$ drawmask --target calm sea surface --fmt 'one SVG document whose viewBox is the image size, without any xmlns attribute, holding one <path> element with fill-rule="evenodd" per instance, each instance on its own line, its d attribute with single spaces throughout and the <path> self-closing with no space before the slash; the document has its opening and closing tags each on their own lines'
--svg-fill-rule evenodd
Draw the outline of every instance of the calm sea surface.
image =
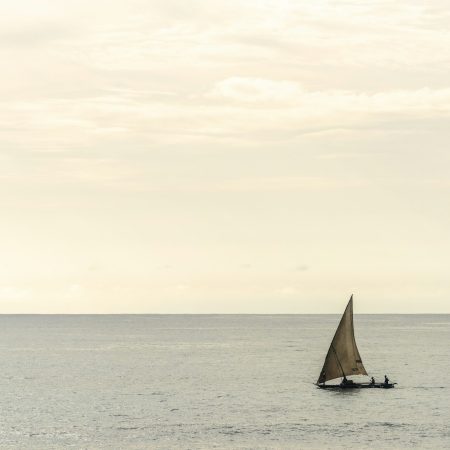
<svg viewBox="0 0 450 450">
<path fill-rule="evenodd" d="M 313 386 L 340 317 L 329 315 L 196 315 L 188 316 L 134 315 L 102 316 L 0 316 L 0 449 L 213 449 L 286 449 L 295 448 L 314 449 L 419 448 L 442 449 L 450 447 L 450 315 L 355 315 L 356 340 L 366 369 L 380 381 L 385 373 L 399 385 L 393 390 L 374 389 L 339 392 L 322 391 Z"/>
</svg>

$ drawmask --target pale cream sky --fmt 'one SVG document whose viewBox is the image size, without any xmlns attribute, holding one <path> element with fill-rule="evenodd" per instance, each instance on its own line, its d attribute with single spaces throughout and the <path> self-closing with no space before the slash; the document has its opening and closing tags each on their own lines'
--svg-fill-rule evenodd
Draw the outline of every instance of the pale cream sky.
<svg viewBox="0 0 450 450">
<path fill-rule="evenodd" d="M 355 312 L 450 312 L 450 122 L 450 11 L 445 1 L 314 1 L 252 0 L 202 1 L 0 0 L 0 214 L 0 312 L 88 312 L 172 313 L 227 312 L 284 313 L 341 312 L 351 292 L 355 293 Z"/>
</svg>

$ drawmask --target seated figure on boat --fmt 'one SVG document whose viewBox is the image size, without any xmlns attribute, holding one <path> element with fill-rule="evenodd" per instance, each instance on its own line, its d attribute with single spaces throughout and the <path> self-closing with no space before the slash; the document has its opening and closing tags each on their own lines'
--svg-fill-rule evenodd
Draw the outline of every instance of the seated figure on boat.
<svg viewBox="0 0 450 450">
<path fill-rule="evenodd" d="M 342 380 L 340 385 L 343 386 L 353 385 L 354 384 L 353 380 L 348 380 L 345 375 Z"/>
<path fill-rule="evenodd" d="M 371 382 L 370 383 L 371 385 L 375 385 L 375 380 L 373 376 L 371 378 Z"/>
</svg>

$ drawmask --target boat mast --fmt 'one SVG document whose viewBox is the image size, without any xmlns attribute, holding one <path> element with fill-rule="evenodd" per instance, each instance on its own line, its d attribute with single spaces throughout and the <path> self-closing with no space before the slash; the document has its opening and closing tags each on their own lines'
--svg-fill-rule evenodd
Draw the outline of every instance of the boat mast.
<svg viewBox="0 0 450 450">
<path fill-rule="evenodd" d="M 332 348 L 332 349 L 335 357 L 337 361 L 342 373 L 342 377 L 345 378 L 345 374 L 339 359 L 337 355 L 336 351 L 332 343 L 330 347 Z"/>
</svg>

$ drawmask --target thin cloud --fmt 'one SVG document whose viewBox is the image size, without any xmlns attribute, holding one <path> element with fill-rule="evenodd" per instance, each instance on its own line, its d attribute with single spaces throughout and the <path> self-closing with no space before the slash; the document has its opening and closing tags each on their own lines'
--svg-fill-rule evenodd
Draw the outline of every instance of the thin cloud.
<svg viewBox="0 0 450 450">
<path fill-rule="evenodd" d="M 324 190 L 346 188 L 354 188 L 366 185 L 368 181 L 353 179 L 343 179 L 319 177 L 271 177 L 243 178 L 224 182 L 215 188 L 220 191 L 253 192 L 263 192 L 307 190 Z"/>
<path fill-rule="evenodd" d="M 138 138 L 144 143 L 162 143 L 179 139 L 204 140 L 236 139 L 257 141 L 263 139 L 281 140 L 292 139 L 300 135 L 341 129 L 354 130 L 369 128 L 385 129 L 388 115 L 390 128 L 409 126 L 414 118 L 426 119 L 429 126 L 433 117 L 438 125 L 439 119 L 450 115 L 450 88 L 438 89 L 423 88 L 412 90 L 397 90 L 373 93 L 350 91 L 307 91 L 294 82 L 284 80 L 254 79 L 233 77 L 217 82 L 210 92 L 194 99 L 183 96 L 171 97 L 167 103 L 162 96 L 155 100 L 118 93 L 100 97 L 4 103 L 0 116 L 4 129 L 2 139 L 19 148 L 31 148 L 46 145 L 48 149 L 81 147 L 103 145 L 112 140 Z"/>
</svg>

